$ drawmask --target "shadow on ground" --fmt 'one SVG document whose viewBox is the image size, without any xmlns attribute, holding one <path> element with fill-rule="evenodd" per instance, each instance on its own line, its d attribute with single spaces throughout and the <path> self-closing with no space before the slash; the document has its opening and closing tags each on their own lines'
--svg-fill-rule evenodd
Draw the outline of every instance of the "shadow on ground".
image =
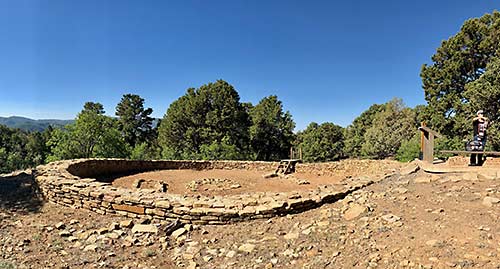
<svg viewBox="0 0 500 269">
<path fill-rule="evenodd" d="M 34 213 L 38 212 L 43 204 L 43 200 L 40 194 L 38 186 L 34 180 L 32 175 L 25 172 L 22 172 L 11 176 L 0 176 L 0 211 L 23 213 Z"/>
</svg>

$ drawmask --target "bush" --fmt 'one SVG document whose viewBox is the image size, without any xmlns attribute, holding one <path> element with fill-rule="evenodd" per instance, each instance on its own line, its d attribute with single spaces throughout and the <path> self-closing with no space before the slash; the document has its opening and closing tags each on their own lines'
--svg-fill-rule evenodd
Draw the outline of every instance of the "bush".
<svg viewBox="0 0 500 269">
<path fill-rule="evenodd" d="M 408 162 L 414 160 L 415 158 L 419 158 L 420 150 L 420 133 L 416 133 L 410 140 L 403 141 L 400 147 L 397 152 L 396 156 L 396 160 L 403 162 Z"/>
</svg>

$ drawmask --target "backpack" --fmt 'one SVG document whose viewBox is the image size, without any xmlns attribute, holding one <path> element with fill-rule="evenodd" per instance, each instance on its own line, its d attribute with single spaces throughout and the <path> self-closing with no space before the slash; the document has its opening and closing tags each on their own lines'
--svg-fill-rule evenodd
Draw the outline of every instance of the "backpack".
<svg viewBox="0 0 500 269">
<path fill-rule="evenodd" d="M 482 141 L 473 140 L 471 141 L 466 142 L 465 147 L 466 151 L 483 151 L 483 145 Z"/>
</svg>

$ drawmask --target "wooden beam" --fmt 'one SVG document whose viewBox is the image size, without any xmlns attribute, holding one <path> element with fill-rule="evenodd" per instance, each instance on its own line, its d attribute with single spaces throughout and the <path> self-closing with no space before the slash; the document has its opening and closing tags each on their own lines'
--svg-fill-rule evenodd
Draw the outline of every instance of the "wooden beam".
<svg viewBox="0 0 500 269">
<path fill-rule="evenodd" d="M 438 152 L 445 154 L 481 154 L 493 156 L 500 156 L 500 152 L 494 151 L 470 151 L 452 150 L 441 150 Z"/>
<path fill-rule="evenodd" d="M 421 131 L 426 132 L 432 134 L 436 138 L 442 137 L 442 135 L 435 131 L 425 126 L 422 126 L 418 128 Z"/>
</svg>

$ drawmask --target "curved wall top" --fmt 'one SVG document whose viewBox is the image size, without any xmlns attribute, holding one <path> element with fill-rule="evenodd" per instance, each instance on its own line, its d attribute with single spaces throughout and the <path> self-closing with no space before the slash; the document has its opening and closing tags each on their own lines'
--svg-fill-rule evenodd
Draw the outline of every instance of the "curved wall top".
<svg viewBox="0 0 500 269">
<path fill-rule="evenodd" d="M 95 177 L 113 174 L 127 174 L 154 170 L 173 169 L 242 169 L 269 172 L 275 170 L 277 162 L 217 161 L 143 161 L 116 159 L 80 159 L 54 162 L 36 168 L 35 178 L 45 198 L 51 202 L 75 208 L 83 208 L 103 214 L 119 214 L 131 217 L 144 217 L 162 219 L 178 219 L 185 223 L 204 224 L 221 224 L 259 218 L 266 218 L 291 213 L 299 212 L 341 199 L 350 192 L 373 183 L 371 179 L 351 179 L 344 181 L 342 185 L 326 185 L 307 191 L 300 192 L 278 193 L 262 192 L 229 196 L 216 196 L 208 197 L 197 195 L 185 195 L 157 192 L 153 190 L 143 189 L 133 190 L 114 187 L 109 183 L 97 181 Z M 323 164 L 298 164 L 297 170 L 325 172 L 339 163 L 325 163 Z"/>
</svg>

